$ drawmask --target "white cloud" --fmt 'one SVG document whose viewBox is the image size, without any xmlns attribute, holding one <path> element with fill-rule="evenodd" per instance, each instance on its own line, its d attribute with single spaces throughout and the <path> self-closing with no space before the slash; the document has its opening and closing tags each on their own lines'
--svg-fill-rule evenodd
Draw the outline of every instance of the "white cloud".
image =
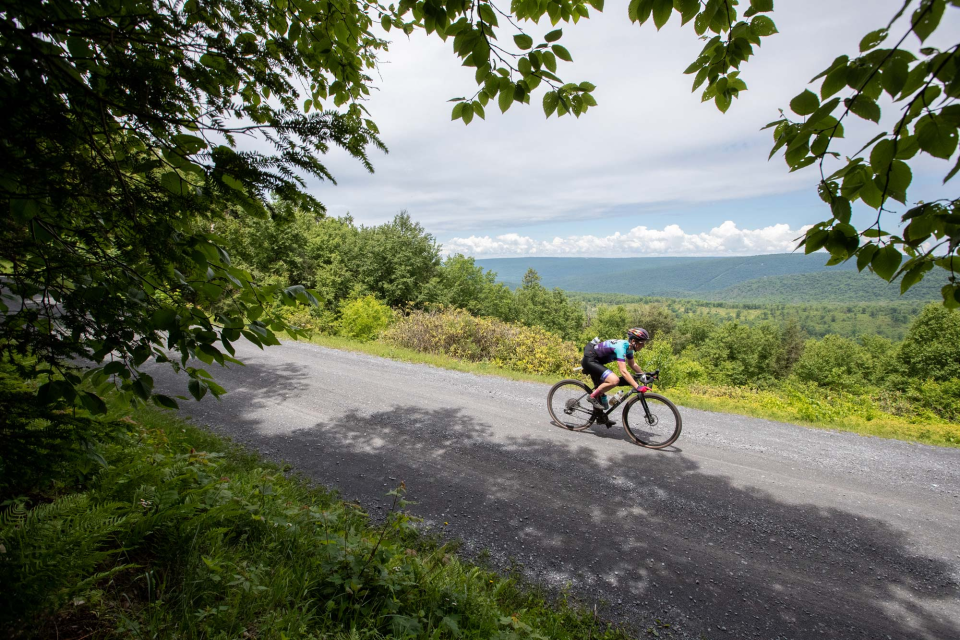
<svg viewBox="0 0 960 640">
<path fill-rule="evenodd" d="M 495 236 L 474 236 L 453 238 L 444 243 L 443 250 L 446 255 L 460 253 L 475 257 L 505 257 L 525 255 L 548 256 L 612 257 L 617 256 L 707 256 L 752 255 L 790 252 L 797 247 L 797 238 L 803 235 L 810 226 L 792 229 L 786 224 L 779 224 L 757 229 L 741 229 L 732 221 L 728 220 L 707 232 L 687 234 L 676 223 L 657 230 L 638 225 L 623 235 L 618 232 L 604 237 L 590 236 L 572 236 L 540 241 L 516 234 L 507 234 Z"/>
</svg>

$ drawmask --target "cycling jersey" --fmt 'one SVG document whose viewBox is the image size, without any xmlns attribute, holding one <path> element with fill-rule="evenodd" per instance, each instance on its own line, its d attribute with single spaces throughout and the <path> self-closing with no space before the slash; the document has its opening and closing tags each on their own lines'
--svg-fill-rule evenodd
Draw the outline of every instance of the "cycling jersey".
<svg viewBox="0 0 960 640">
<path fill-rule="evenodd" d="M 603 364 L 615 361 L 623 362 L 627 359 L 634 359 L 634 350 L 630 345 L 628 340 L 607 340 L 594 345 L 594 351 L 598 360 Z"/>
</svg>

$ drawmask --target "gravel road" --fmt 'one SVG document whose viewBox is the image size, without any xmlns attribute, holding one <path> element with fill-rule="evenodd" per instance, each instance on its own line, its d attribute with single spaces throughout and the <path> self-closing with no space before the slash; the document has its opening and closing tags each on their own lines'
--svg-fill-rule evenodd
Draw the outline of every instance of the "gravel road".
<svg viewBox="0 0 960 640">
<path fill-rule="evenodd" d="M 184 414 L 273 458 L 288 461 L 293 468 L 359 502 L 374 516 L 390 508 L 386 492 L 404 480 L 414 514 L 449 537 L 462 539 L 467 553 L 487 552 L 497 567 L 518 566 L 532 579 L 553 588 L 566 587 L 609 620 L 627 625 L 644 637 L 713 638 L 918 638 L 944 640 L 960 638 L 960 450 L 937 448 L 682 408 L 684 431 L 674 448 L 654 452 L 632 445 L 620 428 L 569 432 L 551 425 L 545 407 L 548 386 L 473 375 L 292 342 L 262 351 L 245 344 L 237 352 L 248 366 L 212 372 L 229 392 L 221 401 L 182 402 Z M 157 367 L 158 388 L 183 394 L 186 380 Z"/>
</svg>

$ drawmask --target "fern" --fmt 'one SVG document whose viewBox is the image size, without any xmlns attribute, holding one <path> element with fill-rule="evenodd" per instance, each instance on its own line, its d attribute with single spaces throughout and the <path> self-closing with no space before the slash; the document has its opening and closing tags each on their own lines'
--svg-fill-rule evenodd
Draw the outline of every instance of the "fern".
<svg viewBox="0 0 960 640">
<path fill-rule="evenodd" d="M 138 518 L 125 504 L 113 502 L 96 505 L 85 492 L 68 496 L 27 510 L 24 501 L 17 501 L 0 515 L 0 538 L 8 551 L 0 557 L 0 583 L 12 588 L 11 593 L 0 606 L 0 622 L 11 622 L 18 618 L 23 619 L 45 609 L 53 609 L 125 567 L 98 570 L 123 547 L 117 543 L 129 520 Z"/>
</svg>

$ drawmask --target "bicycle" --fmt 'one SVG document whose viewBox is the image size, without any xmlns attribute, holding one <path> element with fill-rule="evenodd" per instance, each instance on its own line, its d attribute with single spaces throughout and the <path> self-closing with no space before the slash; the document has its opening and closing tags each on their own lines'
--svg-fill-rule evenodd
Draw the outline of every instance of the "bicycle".
<svg viewBox="0 0 960 640">
<path fill-rule="evenodd" d="M 634 443 L 650 449 L 662 449 L 674 443 L 680 435 L 682 428 L 682 419 L 676 406 L 663 395 L 632 389 L 617 402 L 612 402 L 608 410 L 602 412 L 594 408 L 586 399 L 593 389 L 583 382 L 575 379 L 565 379 L 554 385 L 548 393 L 548 412 L 556 425 L 574 431 L 583 431 L 596 423 L 601 416 L 609 416 L 619 406 L 623 406 L 622 417 L 625 432 Z M 639 376 L 639 380 L 644 386 L 659 378 L 659 370 Z M 633 427 L 630 423 L 631 409 L 639 404 L 642 411 Z M 630 386 L 622 381 L 620 386 Z"/>
</svg>

